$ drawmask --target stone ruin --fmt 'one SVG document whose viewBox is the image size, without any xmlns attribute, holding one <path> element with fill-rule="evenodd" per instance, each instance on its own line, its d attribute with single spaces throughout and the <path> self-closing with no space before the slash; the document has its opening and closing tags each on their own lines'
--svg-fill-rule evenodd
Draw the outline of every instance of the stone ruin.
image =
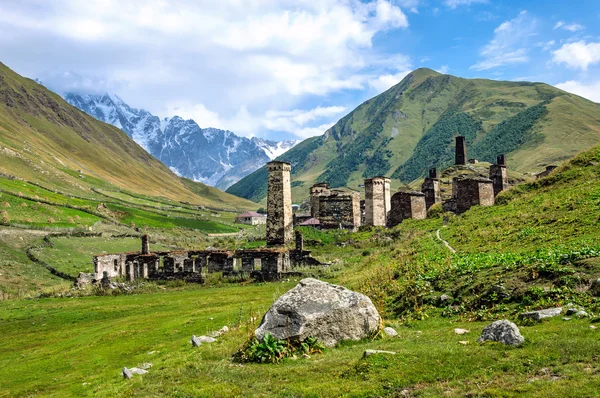
<svg viewBox="0 0 600 398">
<path fill-rule="evenodd" d="M 291 186 L 290 179 L 291 167 L 290 163 L 278 161 L 267 162 L 268 176 L 267 215 L 266 239 L 267 241 L 267 246 L 272 246 L 285 245 L 292 241 L 293 225 L 293 216 L 291 194 Z"/>
<path fill-rule="evenodd" d="M 537 174 L 536 175 L 536 179 L 540 179 L 545 177 L 547 176 L 559 166 L 551 165 L 547 165 L 549 166 L 546 166 L 545 170 Z"/>
<path fill-rule="evenodd" d="M 399 191 L 392 196 L 391 201 L 391 209 L 388 224 L 389 227 L 393 227 L 401 223 L 405 219 L 425 219 L 427 216 L 427 209 L 426 205 L 425 194 L 421 192 L 411 191 Z"/>
<path fill-rule="evenodd" d="M 299 268 L 323 266 L 319 261 L 311 257 L 311 251 L 304 250 L 302 234 L 298 231 L 296 235 L 296 249 L 278 248 L 265 248 L 242 250 L 215 250 L 160 251 L 150 252 L 147 237 L 143 238 L 142 251 L 138 252 L 98 255 L 93 257 L 94 269 L 94 281 L 103 278 L 123 278 L 128 281 L 142 280 L 184 280 L 188 282 L 202 283 L 208 274 L 215 273 L 220 273 L 224 276 L 236 275 L 245 272 L 255 279 L 263 281 L 273 281 L 289 275 L 299 275 Z M 148 253 L 142 253 L 146 247 Z"/>
<path fill-rule="evenodd" d="M 391 201 L 390 178 L 379 176 L 364 180 L 365 193 L 364 210 L 364 225 L 371 226 L 386 226 L 390 210 L 391 210 Z"/>
<path fill-rule="evenodd" d="M 351 192 L 335 189 L 330 189 L 327 183 L 319 183 L 312 186 L 310 191 L 311 213 L 312 217 L 318 219 L 320 228 L 325 229 L 346 229 L 352 231 L 356 231 L 361 224 L 361 218 L 362 214 L 360 202 L 360 196 L 358 192 Z"/>
<path fill-rule="evenodd" d="M 421 191 L 425 196 L 426 209 L 428 209 L 435 204 L 442 202 L 441 190 L 440 185 L 439 174 L 436 168 L 429 169 L 429 175 L 424 181 L 421 187 Z"/>
<path fill-rule="evenodd" d="M 507 169 L 505 158 L 505 155 L 501 155 L 497 157 L 497 163 L 490 166 L 489 173 L 489 179 L 493 181 L 494 197 L 504 190 L 508 189 L 509 185 Z"/>
<path fill-rule="evenodd" d="M 481 177 L 455 177 L 452 184 L 453 190 L 453 197 L 444 203 L 443 207 L 445 211 L 451 211 L 459 214 L 468 210 L 473 206 L 493 206 L 495 202 L 494 188 L 493 181 L 489 179 Z"/>
</svg>

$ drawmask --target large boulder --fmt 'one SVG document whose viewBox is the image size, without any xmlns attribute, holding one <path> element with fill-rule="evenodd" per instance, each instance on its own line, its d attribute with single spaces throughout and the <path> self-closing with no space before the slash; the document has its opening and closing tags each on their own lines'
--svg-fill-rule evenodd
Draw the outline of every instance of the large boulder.
<svg viewBox="0 0 600 398">
<path fill-rule="evenodd" d="M 521 335 L 518 327 L 513 323 L 507 320 L 500 320 L 492 323 L 484 328 L 478 342 L 492 341 L 499 342 L 506 345 L 517 346 L 521 345 L 526 339 Z"/>
<path fill-rule="evenodd" d="M 344 340 L 359 340 L 378 331 L 381 326 L 381 317 L 369 298 L 362 294 L 350 290 L 344 287 L 324 282 L 311 278 L 307 278 L 302 280 L 292 289 L 277 299 L 262 319 L 261 324 L 255 332 L 256 337 L 261 341 L 267 332 L 279 339 L 303 340 L 309 336 L 316 338 L 327 346 L 331 347 Z"/>
</svg>

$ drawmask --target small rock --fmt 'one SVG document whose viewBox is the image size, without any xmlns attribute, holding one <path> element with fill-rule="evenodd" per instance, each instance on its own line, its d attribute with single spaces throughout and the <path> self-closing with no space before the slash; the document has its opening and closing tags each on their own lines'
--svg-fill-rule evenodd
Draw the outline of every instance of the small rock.
<svg viewBox="0 0 600 398">
<path fill-rule="evenodd" d="M 465 329 L 457 328 L 454 329 L 455 334 L 459 335 L 463 335 L 469 333 L 470 331 Z"/>
<path fill-rule="evenodd" d="M 563 317 L 562 319 L 565 321 L 569 321 L 573 318 L 567 317 Z"/>
<path fill-rule="evenodd" d="M 367 349 L 369 350 L 365 350 L 363 354 L 363 358 L 366 358 L 372 355 L 379 354 L 395 355 L 396 353 L 396 352 L 380 350 L 375 350 Z"/>
<path fill-rule="evenodd" d="M 571 307 L 567 309 L 566 313 L 567 317 L 569 315 L 575 315 L 579 312 L 583 310 L 582 308 L 578 307 Z"/>
<path fill-rule="evenodd" d="M 478 341 L 478 342 L 493 341 L 499 342 L 507 345 L 518 346 L 522 344 L 526 339 L 521 335 L 518 327 L 513 323 L 507 320 L 499 320 L 485 327 Z"/>
<path fill-rule="evenodd" d="M 464 345 L 468 345 L 469 343 L 469 341 L 458 341 L 458 343 Z"/>
<path fill-rule="evenodd" d="M 133 375 L 133 374 L 128 368 L 124 367 L 123 366 L 122 373 L 123 377 L 126 379 L 131 379 Z"/>
<path fill-rule="evenodd" d="M 135 367 L 128 370 L 133 374 L 139 375 L 146 374 L 147 372 L 146 370 Z"/>
<path fill-rule="evenodd" d="M 302 358 L 309 359 L 310 357 L 311 356 L 305 353 L 302 355 L 304 357 Z"/>
<path fill-rule="evenodd" d="M 229 326 L 223 326 L 220 330 L 221 333 L 227 333 L 231 330 L 227 327 Z"/>
<path fill-rule="evenodd" d="M 597 329 L 597 326 L 593 325 L 590 325 L 589 328 L 592 329 Z"/>
<path fill-rule="evenodd" d="M 577 312 L 576 311 L 575 316 L 578 318 L 588 317 L 588 313 L 585 311 L 581 310 Z"/>
<path fill-rule="evenodd" d="M 398 332 L 394 329 L 390 327 L 385 327 L 384 330 L 383 330 L 386 335 L 390 337 L 394 337 L 398 336 Z"/>
<path fill-rule="evenodd" d="M 191 344 L 195 347 L 197 347 L 201 345 L 201 340 L 200 342 L 199 338 L 194 335 L 193 335 L 191 339 Z"/>
<path fill-rule="evenodd" d="M 214 331 L 209 334 L 209 337 L 216 338 L 221 336 L 221 332 L 217 331 Z"/>
<path fill-rule="evenodd" d="M 151 355 L 158 353 L 157 352 L 157 351 L 151 351 L 146 354 Z"/>
<path fill-rule="evenodd" d="M 440 300 L 443 304 L 444 303 L 448 301 L 451 301 L 452 299 L 452 297 L 446 294 L 442 294 L 440 298 Z"/>
<path fill-rule="evenodd" d="M 201 343 L 212 343 L 216 341 L 216 339 L 212 337 L 206 336 L 200 336 L 195 338 Z"/>
<path fill-rule="evenodd" d="M 519 315 L 519 319 L 530 318 L 530 319 L 539 320 L 560 315 L 562 312 L 562 307 L 558 307 L 556 308 L 552 308 L 535 311 L 526 312 Z"/>
<path fill-rule="evenodd" d="M 144 363 L 139 367 L 142 369 L 146 370 L 152 368 L 152 363 Z"/>
</svg>

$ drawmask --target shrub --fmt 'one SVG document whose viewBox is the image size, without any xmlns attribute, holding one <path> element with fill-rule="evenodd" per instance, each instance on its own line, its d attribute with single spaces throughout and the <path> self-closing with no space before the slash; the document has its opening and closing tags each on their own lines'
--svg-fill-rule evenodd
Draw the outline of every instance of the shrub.
<svg viewBox="0 0 600 398">
<path fill-rule="evenodd" d="M 308 337 L 304 340 L 295 342 L 282 340 L 273 337 L 270 333 L 266 333 L 262 342 L 255 337 L 253 337 L 244 344 L 233 356 L 234 362 L 274 363 L 278 363 L 284 358 L 293 356 L 297 354 L 306 355 L 322 353 L 326 347 L 317 339 L 312 337 Z"/>
</svg>

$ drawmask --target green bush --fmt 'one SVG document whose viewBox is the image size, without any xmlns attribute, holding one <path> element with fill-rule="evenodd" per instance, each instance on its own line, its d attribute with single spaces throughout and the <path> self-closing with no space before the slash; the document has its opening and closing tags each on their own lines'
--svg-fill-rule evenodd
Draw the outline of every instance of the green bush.
<svg viewBox="0 0 600 398">
<path fill-rule="evenodd" d="M 233 359 L 235 362 L 274 363 L 278 363 L 284 358 L 293 356 L 297 354 L 306 355 L 321 353 L 325 350 L 325 346 L 317 339 L 312 337 L 308 337 L 302 341 L 292 341 L 280 340 L 274 337 L 270 333 L 266 333 L 262 342 L 255 337 L 249 340 L 234 354 Z"/>
</svg>

